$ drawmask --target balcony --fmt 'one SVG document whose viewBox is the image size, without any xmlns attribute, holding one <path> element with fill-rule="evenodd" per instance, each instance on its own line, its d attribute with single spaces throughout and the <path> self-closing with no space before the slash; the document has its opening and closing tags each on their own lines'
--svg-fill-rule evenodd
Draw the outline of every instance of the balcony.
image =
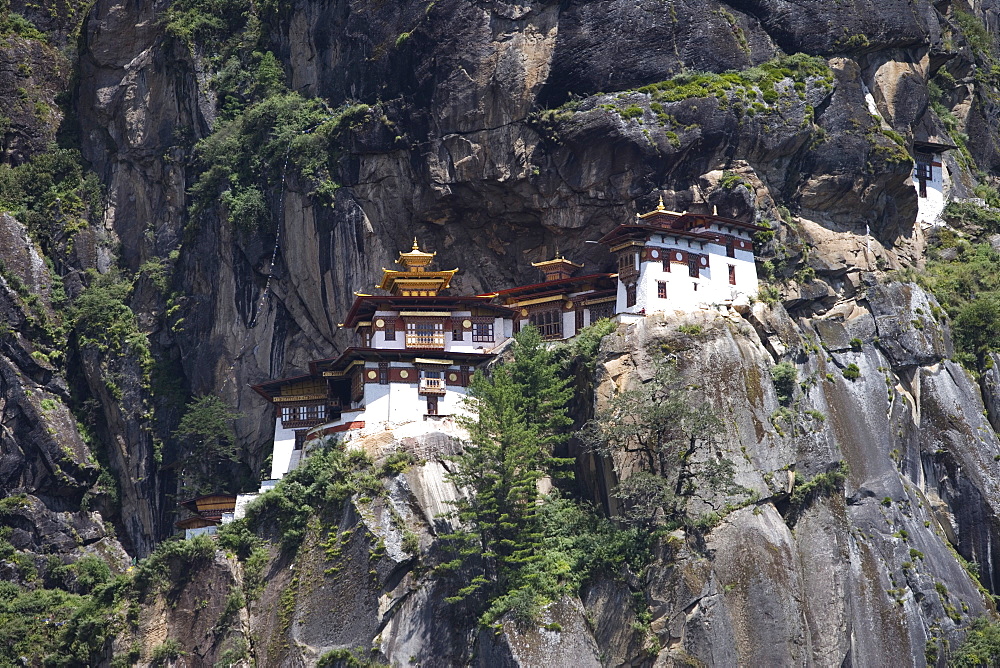
<svg viewBox="0 0 1000 668">
<path fill-rule="evenodd" d="M 445 340 L 443 334 L 439 336 L 427 337 L 407 337 L 406 342 L 406 347 L 412 349 L 444 350 L 445 346 Z"/>
<path fill-rule="evenodd" d="M 422 395 L 444 395 L 446 391 L 446 388 L 444 380 L 439 378 L 421 378 L 419 385 L 418 393 Z"/>
<path fill-rule="evenodd" d="M 406 348 L 417 349 L 424 349 L 443 350 L 445 347 L 445 335 L 443 322 L 434 322 L 418 321 L 416 322 L 408 322 L 406 326 L 405 337 L 405 342 Z"/>
</svg>

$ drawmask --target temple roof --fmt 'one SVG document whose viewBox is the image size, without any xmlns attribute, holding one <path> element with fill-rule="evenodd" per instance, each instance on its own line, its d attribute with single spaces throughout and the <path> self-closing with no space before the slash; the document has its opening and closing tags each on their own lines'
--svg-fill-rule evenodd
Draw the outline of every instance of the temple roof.
<svg viewBox="0 0 1000 668">
<path fill-rule="evenodd" d="M 280 396 L 282 387 L 309 379 L 322 380 L 326 371 L 341 371 L 349 368 L 356 361 L 399 362 L 415 362 L 420 359 L 449 361 L 461 365 L 476 366 L 494 357 L 494 353 L 486 353 L 417 349 L 392 349 L 364 347 L 350 347 L 337 357 L 314 360 L 309 363 L 309 373 L 281 379 L 272 380 L 256 385 L 251 388 L 264 398 L 273 403 L 275 397 Z M 338 378 L 331 378 L 336 383 Z M 347 382 L 347 378 L 340 381 Z M 191 504 L 194 500 L 185 503 Z"/>
<path fill-rule="evenodd" d="M 412 248 L 409 252 L 401 252 L 395 263 L 403 266 L 404 270 L 391 270 L 383 268 L 383 279 L 376 287 L 397 296 L 436 296 L 439 291 L 449 288 L 450 281 L 458 269 L 441 271 L 427 271 L 427 267 L 433 260 L 437 253 L 422 252 L 415 237 Z"/>
<path fill-rule="evenodd" d="M 413 310 L 454 311 L 469 310 L 473 308 L 483 308 L 501 315 L 512 313 L 507 308 L 491 303 L 492 295 L 472 296 L 407 296 L 385 295 L 362 295 L 357 297 L 341 326 L 348 328 L 354 328 L 359 321 L 367 320 L 378 310 L 390 311 Z"/>
<path fill-rule="evenodd" d="M 765 228 L 754 224 L 718 215 L 688 212 L 680 213 L 667 210 L 664 206 L 661 198 L 657 207 L 652 211 L 642 214 L 638 214 L 636 222 L 619 225 L 601 238 L 598 242 L 608 245 L 613 245 L 628 239 L 648 238 L 651 234 L 668 234 L 701 240 L 706 243 L 715 242 L 719 233 L 710 230 L 711 225 L 727 226 L 751 232 L 759 231 Z"/>
<path fill-rule="evenodd" d="M 540 283 L 501 290 L 492 294 L 509 304 L 516 303 L 524 298 L 535 298 L 555 294 L 562 294 L 574 292 L 612 290 L 616 289 L 612 273 L 600 273 L 582 276 L 546 281 Z"/>
<path fill-rule="evenodd" d="M 401 362 L 413 362 L 418 359 L 436 359 L 445 360 L 458 364 L 467 364 L 473 367 L 495 356 L 491 353 L 480 353 L 472 352 L 398 348 L 392 349 L 386 348 L 352 347 L 347 349 L 339 356 L 335 358 L 321 359 L 310 362 L 310 372 L 317 377 L 322 377 L 325 372 L 334 372 L 346 369 L 356 361 Z"/>
</svg>

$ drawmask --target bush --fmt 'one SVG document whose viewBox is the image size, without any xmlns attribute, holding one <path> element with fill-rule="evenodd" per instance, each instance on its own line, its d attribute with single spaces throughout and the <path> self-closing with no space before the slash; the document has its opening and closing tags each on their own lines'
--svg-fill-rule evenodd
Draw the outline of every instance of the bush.
<svg viewBox="0 0 1000 668">
<path fill-rule="evenodd" d="M 36 155 L 24 164 L 14 167 L 7 164 L 0 165 L 0 209 L 10 210 L 47 246 L 55 237 L 69 236 L 86 227 L 88 220 L 96 220 L 100 215 L 103 197 L 102 188 L 96 174 L 84 170 L 82 155 L 76 150 L 51 147 L 48 152 Z"/>
<path fill-rule="evenodd" d="M 183 651 L 180 642 L 175 639 L 167 639 L 161 644 L 153 648 L 151 655 L 151 666 L 165 666 L 168 662 L 176 660 L 187 653 Z"/>
<path fill-rule="evenodd" d="M 140 596 L 166 590 L 169 596 L 181 590 L 200 569 L 212 561 L 215 554 L 215 541 L 204 535 L 200 535 L 190 540 L 176 539 L 164 541 L 147 557 L 140 562 L 136 568 L 134 581 Z"/>
<path fill-rule="evenodd" d="M 326 197 L 328 202 L 339 185 L 333 180 L 338 168 L 340 140 L 352 127 L 368 116 L 370 109 L 367 105 L 345 105 L 334 111 L 318 99 L 307 99 L 296 93 L 284 93 L 272 96 L 249 106 L 233 118 L 220 120 L 212 133 L 195 146 L 196 159 L 203 170 L 190 192 L 193 199 L 191 214 L 196 215 L 215 206 L 220 199 L 225 204 L 229 222 L 242 230 L 254 231 L 270 221 L 270 208 L 264 194 L 280 187 L 287 176 L 285 166 L 292 168 L 295 176 L 314 188 L 310 194 Z"/>
<path fill-rule="evenodd" d="M 843 377 L 849 380 L 854 381 L 861 377 L 859 366 L 855 363 L 849 363 L 842 371 Z"/>
<path fill-rule="evenodd" d="M 797 381 L 797 368 L 790 362 L 787 361 L 776 364 L 771 370 L 771 374 L 777 397 L 779 403 L 786 404 L 792 400 Z"/>
<path fill-rule="evenodd" d="M 965 639 L 956 649 L 950 659 L 949 664 L 956 667 L 969 668 L 984 666 L 995 666 L 1000 664 L 1000 625 L 985 618 L 976 619 L 969 627 Z"/>
<path fill-rule="evenodd" d="M 255 530 L 267 524 L 275 524 L 283 549 L 295 550 L 304 538 L 309 515 L 322 508 L 338 509 L 355 493 L 375 497 L 387 493 L 374 469 L 372 460 L 362 451 L 347 452 L 336 446 L 329 446 L 310 455 L 303 464 L 285 476 L 274 489 L 264 493 L 247 508 L 246 520 L 249 528 Z"/>
</svg>

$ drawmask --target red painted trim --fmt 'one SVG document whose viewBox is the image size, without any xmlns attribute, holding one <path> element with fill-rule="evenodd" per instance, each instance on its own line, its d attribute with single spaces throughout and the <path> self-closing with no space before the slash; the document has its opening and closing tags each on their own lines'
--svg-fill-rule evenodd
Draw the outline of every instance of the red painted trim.
<svg viewBox="0 0 1000 668">
<path fill-rule="evenodd" d="M 553 288 L 563 286 L 577 282 L 588 282 L 597 281 L 603 279 L 609 279 L 614 275 L 609 273 L 600 273 L 576 277 L 572 277 L 523 286 L 501 290 L 494 294 L 504 296 L 537 289 Z"/>
<path fill-rule="evenodd" d="M 463 310 L 462 306 L 472 305 L 481 308 L 487 308 L 499 313 L 509 313 L 509 308 L 490 303 L 494 295 L 468 296 L 406 297 L 387 295 L 369 295 L 357 297 L 344 320 L 344 327 L 350 329 L 361 319 L 362 312 L 367 312 L 369 306 L 372 313 L 377 310 L 379 306 L 388 306 L 384 310 L 404 310 L 418 308 L 425 308 L 439 310 Z"/>
</svg>

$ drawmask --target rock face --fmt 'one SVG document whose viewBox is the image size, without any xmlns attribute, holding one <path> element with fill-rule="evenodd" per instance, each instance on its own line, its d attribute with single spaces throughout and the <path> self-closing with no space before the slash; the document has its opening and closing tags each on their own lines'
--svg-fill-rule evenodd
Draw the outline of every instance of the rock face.
<svg viewBox="0 0 1000 668">
<path fill-rule="evenodd" d="M 736 0 L 721 2 L 495 0 L 380 3 L 335 0 L 232 4 L 263 22 L 240 49 L 271 53 L 288 89 L 337 109 L 351 102 L 367 107 L 325 161 L 338 188 L 323 199 L 305 176 L 284 169 L 263 195 L 271 224 L 251 229 L 230 223 L 226 197 L 194 214 L 190 189 L 207 166 L 193 158 L 193 147 L 233 111 L 219 92 L 226 74 L 211 41 L 189 43 L 162 20 L 172 2 L 14 2 L 10 6 L 34 26 L 0 12 L 0 205 L 14 213 L 0 215 L 0 492 L 9 499 L 0 509 L 11 545 L 37 563 L 98 553 L 120 567 L 171 533 L 186 445 L 173 435 L 188 397 L 216 393 L 243 415 L 235 425 L 244 471 L 258 471 L 268 455 L 274 416 L 249 385 L 299 372 L 309 360 L 334 355 L 353 342 L 337 326 L 350 303 L 416 234 L 444 266 L 459 266 L 455 290 L 479 293 L 535 281 L 532 263 L 561 252 L 595 271 L 614 270 L 605 248 L 589 242 L 663 198 L 672 209 L 703 208 L 771 224 L 775 235 L 759 244 L 760 271 L 779 292 L 780 304 L 755 303 L 748 313 L 655 314 L 605 340 L 595 398 L 650 378 L 650 350 L 666 346 L 726 423 L 714 453 L 732 460 L 744 497 L 702 488 L 696 504 L 723 517 L 703 536 L 673 534 L 646 573 L 602 579 L 545 611 L 547 627 L 480 632 L 419 561 L 448 529 L 441 515 L 456 492 L 427 442 L 424 465 L 383 481 L 388 496 L 370 503 L 355 498 L 340 515 L 311 528 L 298 558 L 271 553 L 260 602 L 227 621 L 261 664 L 312 665 L 326 650 L 370 649 L 390 663 L 513 665 L 787 665 L 921 665 L 957 642 L 971 618 L 993 611 L 956 556 L 977 564 L 986 590 L 1000 593 L 1000 568 L 992 558 L 998 522 L 998 365 L 976 380 L 955 363 L 950 331 L 933 296 L 887 271 L 922 266 L 924 246 L 910 174 L 912 141 L 932 135 L 962 145 L 944 158 L 956 196 L 974 196 L 977 176 L 1000 168 L 989 40 L 998 28 L 996 3 L 913 2 Z M 240 566 L 219 556 L 193 584 L 179 610 L 148 600 L 151 620 L 138 639 L 148 649 L 175 634 L 200 661 L 215 663 L 236 646 L 205 635 L 224 613 L 217 599 L 242 579 Z M 103 186 L 103 205 L 90 210 L 49 188 L 26 211 L 7 169 L 46 154 L 52 141 L 78 149 Z M 117 270 L 138 336 L 119 351 L 84 344 L 65 304 Z M 639 466 L 626 456 L 603 461 L 582 452 L 578 469 L 594 503 L 615 511 L 611 487 Z M 799 382 L 788 405 L 779 403 L 769 371 L 779 361 L 794 364 Z M 846 479 L 832 491 L 793 500 L 795 486 L 838 474 L 843 463 Z M 3 560 L 4 576 L 27 585 L 29 570 Z M 340 546 L 335 560 L 327 552 L 332 530 Z"/>
<path fill-rule="evenodd" d="M 649 599 L 662 603 L 653 620 L 666 660 L 696 659 L 710 665 L 841 665 L 891 653 L 894 648 L 909 647 L 909 657 L 895 655 L 900 665 L 923 665 L 925 647 L 959 628 L 963 614 L 982 615 L 992 608 L 954 557 L 954 549 L 990 569 L 988 554 L 977 546 L 990 544 L 995 519 L 959 520 L 969 506 L 995 518 L 988 501 L 959 500 L 962 488 L 971 491 L 1000 445 L 992 429 L 983 428 L 977 385 L 968 373 L 931 351 L 918 362 L 909 350 L 872 343 L 872 335 L 856 350 L 838 348 L 836 330 L 821 320 L 800 320 L 800 347 L 788 347 L 778 360 L 794 361 L 802 387 L 796 387 L 792 415 L 781 416 L 768 369 L 775 363 L 748 322 L 710 315 L 684 318 L 651 316 L 606 342 L 605 376 L 597 393 L 607 395 L 612 384 L 624 387 L 650 375 L 647 350 L 677 349 L 684 375 L 701 386 L 718 414 L 725 415 L 725 435 L 716 448 L 735 463 L 738 483 L 760 493 L 759 501 L 727 515 L 698 548 L 685 542 L 668 560 L 672 567 L 649 575 Z M 789 473 L 801 482 L 834 469 L 842 461 L 848 470 L 844 491 L 814 500 L 803 508 L 789 507 L 786 487 Z M 904 290 L 916 304 L 928 299 L 916 286 L 895 284 L 869 290 Z M 696 342 L 676 328 L 694 322 L 703 328 Z M 757 327 L 781 317 L 779 313 L 756 313 L 750 320 Z M 859 378 L 849 381 L 839 371 L 854 362 L 862 370 Z M 717 508 L 728 499 L 706 488 L 707 506 Z M 624 457 L 614 462 L 615 470 L 627 476 L 635 464 Z M 940 404 L 963 408 L 953 424 Z M 929 319 L 926 329 L 934 341 L 941 330 Z M 899 318 L 916 316 L 915 311 L 900 310 Z M 866 308 L 855 320 L 874 316 Z M 953 432 L 967 424 L 963 438 Z M 946 590 L 934 587 L 937 582 L 948 582 Z"/>
</svg>

